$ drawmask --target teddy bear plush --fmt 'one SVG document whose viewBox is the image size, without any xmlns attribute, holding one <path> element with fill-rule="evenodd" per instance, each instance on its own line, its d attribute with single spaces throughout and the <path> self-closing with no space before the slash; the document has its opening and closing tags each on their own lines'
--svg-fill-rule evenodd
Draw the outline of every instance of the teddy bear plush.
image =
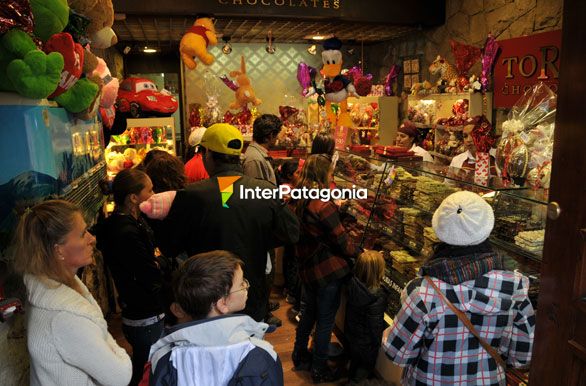
<svg viewBox="0 0 586 386">
<path fill-rule="evenodd" d="M 198 17 L 192 27 L 189 28 L 183 36 L 181 40 L 179 49 L 181 58 L 184 64 L 191 70 L 195 69 L 197 65 L 195 58 L 197 58 L 206 65 L 210 65 L 214 61 L 214 57 L 206 51 L 209 46 L 217 45 L 217 38 L 213 22 L 210 17 Z"/>
<path fill-rule="evenodd" d="M 112 28 L 114 21 L 114 13 L 112 0 L 68 0 L 69 7 L 76 12 L 86 17 L 90 22 L 87 28 L 87 34 L 91 41 L 93 48 L 97 48 L 104 49 L 112 46 L 117 43 L 117 37 Z"/>
</svg>

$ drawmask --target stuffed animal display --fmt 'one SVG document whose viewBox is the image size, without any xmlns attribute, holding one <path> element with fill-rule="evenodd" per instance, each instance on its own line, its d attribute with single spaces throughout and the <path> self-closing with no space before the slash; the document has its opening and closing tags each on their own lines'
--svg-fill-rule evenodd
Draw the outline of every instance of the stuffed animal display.
<svg viewBox="0 0 586 386">
<path fill-rule="evenodd" d="M 179 49 L 182 61 L 191 71 L 197 67 L 196 57 L 197 58 L 206 65 L 213 64 L 214 58 L 207 50 L 208 46 L 212 46 L 217 44 L 217 37 L 212 19 L 208 17 L 198 17 L 191 28 L 189 28 L 181 39 Z"/>
<path fill-rule="evenodd" d="M 255 107 L 259 105 L 263 102 L 260 99 L 256 98 L 254 90 L 248 77 L 246 73 L 246 68 L 244 56 L 241 56 L 241 67 L 240 71 L 230 71 L 230 77 L 235 78 L 235 82 L 237 86 L 235 92 L 235 96 L 236 100 L 230 104 L 230 109 L 236 109 L 240 108 L 244 110 L 248 109 L 248 103 L 252 103 Z"/>
<path fill-rule="evenodd" d="M 91 77 L 98 64 L 97 57 L 90 52 L 88 47 L 83 47 L 80 38 L 85 32 L 71 34 L 62 30 L 80 29 L 70 27 L 70 12 L 85 12 L 85 16 L 90 20 L 87 32 L 111 28 L 113 21 L 113 10 L 111 0 L 78 0 L 69 2 L 74 8 L 70 8 L 67 0 L 30 0 L 30 8 L 28 8 L 29 1 L 20 1 L 24 11 L 29 13 L 30 17 L 22 20 L 34 20 L 34 26 L 16 22 L 14 28 L 10 29 L 0 37 L 0 90 L 16 92 L 26 97 L 35 99 L 52 98 L 68 111 L 76 114 L 83 119 L 89 119 L 94 116 L 97 108 L 95 103 L 99 96 L 99 92 L 104 82 L 100 76 Z M 32 36 L 26 32 L 34 31 L 34 37 L 42 41 L 43 50 L 39 49 Z M 107 47 L 116 39 L 110 39 Z M 71 20 L 77 20 L 73 15 Z"/>
<path fill-rule="evenodd" d="M 352 127 L 352 121 L 348 111 L 347 98 L 350 96 L 358 96 L 354 86 L 349 78 L 341 74 L 342 66 L 342 53 L 340 50 L 342 43 L 339 39 L 334 37 L 324 41 L 323 47 L 322 58 L 323 66 L 320 72 L 324 78 L 325 99 L 326 101 L 325 105 L 328 119 L 332 125 L 339 126 Z M 340 104 L 340 114 L 337 118 L 331 106 L 332 102 Z"/>
<path fill-rule="evenodd" d="M 114 13 L 112 0 L 68 0 L 69 7 L 76 12 L 86 17 L 90 22 L 87 28 L 87 33 L 91 41 L 93 47 L 103 49 L 110 47 L 117 43 L 117 37 L 112 28 L 114 21 Z"/>
<path fill-rule="evenodd" d="M 455 67 L 442 57 L 438 55 L 435 61 L 430 64 L 429 69 L 430 74 L 435 75 L 439 75 L 439 78 L 437 82 L 438 91 L 454 92 L 457 85 L 458 77 L 458 73 Z M 450 89 L 454 88 L 454 90 Z"/>
</svg>

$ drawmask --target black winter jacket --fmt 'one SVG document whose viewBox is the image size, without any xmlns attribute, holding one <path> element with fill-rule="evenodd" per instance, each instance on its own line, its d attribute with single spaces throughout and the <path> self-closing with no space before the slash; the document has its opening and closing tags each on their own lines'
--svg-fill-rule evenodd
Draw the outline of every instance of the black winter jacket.
<svg viewBox="0 0 586 386">
<path fill-rule="evenodd" d="M 97 248 L 102 252 L 105 262 L 113 277 L 119 296 L 119 303 L 122 309 L 122 316 L 129 319 L 138 320 L 158 315 L 164 312 L 161 288 L 163 280 L 159 264 L 155 256 L 152 230 L 142 217 L 137 220 L 130 215 L 114 212 L 111 216 L 96 226 Z"/>
<path fill-rule="evenodd" d="M 353 276 L 350 280 L 347 286 L 347 296 L 344 335 L 348 339 L 352 359 L 360 358 L 360 361 L 364 364 L 371 364 L 373 368 L 381 345 L 382 335 L 385 327 L 384 318 L 384 313 L 387 307 L 388 295 L 386 291 L 381 287 L 373 293 L 359 280 Z"/>
<path fill-rule="evenodd" d="M 185 251 L 188 256 L 215 250 L 226 250 L 235 254 L 244 261 L 244 276 L 251 282 L 246 307 L 243 312 L 260 322 L 266 315 L 267 302 L 269 294 L 266 287 L 265 271 L 268 251 L 278 246 L 297 242 L 299 235 L 299 224 L 294 214 L 281 201 L 274 199 L 241 199 L 239 187 L 252 188 L 274 189 L 275 186 L 265 181 L 244 176 L 237 165 L 224 165 L 222 169 L 218 170 L 208 179 L 191 184 L 183 191 L 178 191 L 168 215 L 163 222 L 169 233 L 173 235 L 166 252 L 175 257 Z M 227 201 L 228 208 L 222 206 L 222 195 L 219 188 L 218 177 L 235 176 L 241 177 L 233 185 L 233 193 Z"/>
</svg>

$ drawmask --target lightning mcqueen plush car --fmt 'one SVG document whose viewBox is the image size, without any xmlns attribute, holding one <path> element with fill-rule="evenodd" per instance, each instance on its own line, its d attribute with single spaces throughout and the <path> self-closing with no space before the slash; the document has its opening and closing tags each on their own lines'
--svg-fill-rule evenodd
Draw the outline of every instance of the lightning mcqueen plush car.
<svg viewBox="0 0 586 386">
<path fill-rule="evenodd" d="M 131 117 L 136 118 L 143 116 L 153 115 L 160 116 L 170 116 L 178 109 L 178 100 L 165 90 L 158 91 L 157 86 L 150 79 L 130 77 L 124 80 L 120 85 L 117 100 L 117 111 L 124 113 L 129 113 Z"/>
</svg>

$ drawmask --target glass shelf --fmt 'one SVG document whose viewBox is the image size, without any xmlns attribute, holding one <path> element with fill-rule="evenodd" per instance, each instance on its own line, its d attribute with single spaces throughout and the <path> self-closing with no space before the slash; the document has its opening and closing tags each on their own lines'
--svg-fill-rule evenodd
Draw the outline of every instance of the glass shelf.
<svg viewBox="0 0 586 386">
<path fill-rule="evenodd" d="M 409 171 L 414 171 L 420 173 L 437 176 L 456 183 L 480 188 L 484 191 L 489 190 L 497 191 L 514 190 L 521 190 L 525 188 L 521 187 L 517 187 L 512 185 L 507 181 L 497 176 L 490 176 L 487 185 L 482 185 L 474 182 L 474 171 L 451 167 L 444 165 L 440 165 L 428 162 L 420 162 L 416 161 L 410 162 L 402 162 L 400 161 L 395 163 L 396 167 L 400 166 Z"/>
</svg>

